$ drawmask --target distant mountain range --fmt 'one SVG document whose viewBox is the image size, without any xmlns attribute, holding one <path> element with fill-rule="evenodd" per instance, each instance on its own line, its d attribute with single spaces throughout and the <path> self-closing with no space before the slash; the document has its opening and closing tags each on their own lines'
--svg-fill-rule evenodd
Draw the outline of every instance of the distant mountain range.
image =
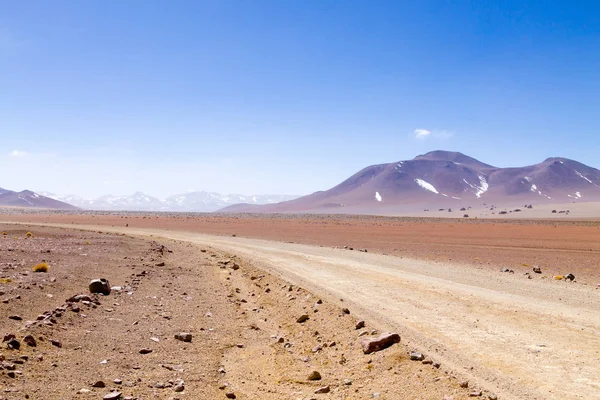
<svg viewBox="0 0 600 400">
<path fill-rule="evenodd" d="M 538 164 L 514 168 L 498 168 L 457 152 L 435 151 L 408 160 L 370 166 L 358 172 L 331 189 L 273 205 L 240 204 L 224 208 L 222 212 L 311 212 L 388 214 L 432 207 L 461 207 L 491 205 L 509 205 L 549 203 L 563 203 L 577 201 L 600 201 L 600 171 L 576 161 L 559 157 L 549 158 Z"/>
<path fill-rule="evenodd" d="M 1 188 L 0 189 L 0 207 L 32 208 L 50 209 L 69 210 L 76 210 L 77 208 L 69 204 L 50 198 L 44 196 L 28 190 L 17 192 Z"/>
<path fill-rule="evenodd" d="M 108 195 L 93 199 L 86 199 L 82 197 L 71 195 L 59 195 L 45 192 L 41 193 L 47 197 L 83 209 L 113 211 L 160 211 L 183 212 L 212 212 L 230 205 L 244 203 L 255 205 L 276 203 L 294 199 L 299 196 L 287 195 L 250 195 L 250 196 L 235 194 L 224 195 L 219 193 L 201 191 L 171 196 L 163 200 L 138 192 L 128 196 L 116 196 Z"/>
</svg>

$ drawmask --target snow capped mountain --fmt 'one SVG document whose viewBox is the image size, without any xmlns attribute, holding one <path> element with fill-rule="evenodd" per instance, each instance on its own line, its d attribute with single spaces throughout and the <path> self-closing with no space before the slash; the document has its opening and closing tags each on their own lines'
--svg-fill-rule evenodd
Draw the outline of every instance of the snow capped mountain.
<svg viewBox="0 0 600 400">
<path fill-rule="evenodd" d="M 229 194 L 225 195 L 214 192 L 194 192 L 171 196 L 163 200 L 138 192 L 130 196 L 117 196 L 107 195 L 94 199 L 87 199 L 72 195 L 60 195 L 49 193 L 43 193 L 44 196 L 70 204 L 83 209 L 114 211 L 161 211 L 184 212 L 212 212 L 227 206 L 241 203 L 254 204 L 272 204 L 297 198 L 299 196 L 285 195 L 251 195 Z"/>
</svg>

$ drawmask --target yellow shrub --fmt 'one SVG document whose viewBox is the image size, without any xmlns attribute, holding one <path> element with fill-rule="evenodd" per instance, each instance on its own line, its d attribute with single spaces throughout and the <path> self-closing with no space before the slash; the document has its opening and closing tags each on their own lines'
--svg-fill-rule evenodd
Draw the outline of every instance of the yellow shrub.
<svg viewBox="0 0 600 400">
<path fill-rule="evenodd" d="M 27 232 L 26 235 L 27 238 L 32 238 L 33 236 L 34 235 L 30 232 Z"/>
<path fill-rule="evenodd" d="M 8 283 L 12 282 L 12 279 L 10 278 L 0 278 L 0 283 Z"/>
<path fill-rule="evenodd" d="M 49 266 L 47 263 L 43 262 L 43 263 L 38 264 L 33 267 L 33 271 L 36 272 L 48 272 L 49 268 Z"/>
</svg>

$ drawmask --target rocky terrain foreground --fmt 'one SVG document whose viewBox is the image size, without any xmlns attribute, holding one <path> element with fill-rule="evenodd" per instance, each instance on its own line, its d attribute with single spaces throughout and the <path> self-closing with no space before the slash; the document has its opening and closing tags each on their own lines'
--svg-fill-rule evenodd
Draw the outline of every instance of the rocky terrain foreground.
<svg viewBox="0 0 600 400">
<path fill-rule="evenodd" d="M 422 354 L 390 335 L 381 338 L 385 343 L 372 342 L 383 334 L 377 321 L 362 320 L 343 299 L 322 298 L 261 269 L 235 252 L 223 252 L 206 245 L 156 237 L 143 239 L 124 234 L 32 226 L 5 225 L 0 227 L 6 234 L 0 240 L 0 328 L 4 340 L 0 350 L 0 399 L 322 399 L 463 399 L 473 396 L 492 399 L 496 396 L 480 389 L 475 382 L 466 382 L 429 354 Z M 112 287 L 109 295 L 91 294 L 87 285 L 95 278 L 106 278 Z M 33 267 L 43 261 L 49 266 L 48 272 L 33 272 Z"/>
</svg>

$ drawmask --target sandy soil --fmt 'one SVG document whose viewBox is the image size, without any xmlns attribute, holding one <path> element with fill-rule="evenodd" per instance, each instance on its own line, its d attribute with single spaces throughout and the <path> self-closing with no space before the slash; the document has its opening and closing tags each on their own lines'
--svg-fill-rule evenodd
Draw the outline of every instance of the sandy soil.
<svg viewBox="0 0 600 400">
<path fill-rule="evenodd" d="M 370 315 L 348 298 L 344 301 L 321 290 L 314 292 L 302 288 L 298 277 L 290 276 L 292 283 L 285 281 L 282 270 L 273 269 L 258 258 L 251 240 L 242 248 L 225 241 L 181 234 L 168 238 L 170 232 L 131 232 L 126 228 L 92 227 L 90 231 L 49 227 L 2 225 L 6 238 L 0 238 L 0 318 L 3 335 L 15 334 L 21 349 L 10 349 L 5 341 L 0 350 L 0 399 L 99 399 L 115 391 L 122 393 L 122 398 L 157 399 L 223 399 L 234 396 L 239 399 L 445 399 L 466 399 L 471 391 L 480 389 L 474 380 L 467 388 L 459 387 L 463 376 L 449 364 L 439 366 L 408 360 L 410 338 L 379 353 L 364 355 L 359 341 L 393 325 L 378 318 L 367 319 L 365 328 L 355 329 L 359 318 Z M 122 287 L 107 296 L 94 295 L 91 302 L 70 303 L 65 300 L 77 294 L 88 294 L 87 286 L 90 278 L 107 277 L 112 285 Z M 44 260 L 50 265 L 49 273 L 34 273 L 31 266 Z M 189 343 L 176 340 L 173 335 L 182 331 L 191 333 L 194 339 Z M 323 376 L 318 382 L 306 378 L 315 369 Z M 36 342 L 35 348 L 24 343 L 23 338 L 31 334 Z M 426 361 L 438 361 L 437 353 L 426 354 Z M 297 324 L 296 319 L 303 314 L 309 315 L 308 321 Z M 314 394 L 321 387 L 329 387 L 329 394 Z M 174 391 L 179 382 L 183 382 L 183 392 Z M 285 248 L 281 254 L 285 261 L 289 251 Z M 26 231 L 33 232 L 33 238 L 26 238 Z M 152 350 L 147 354 L 140 354 L 141 349 Z M 341 307 L 350 307 L 349 316 Z M 93 387 L 100 380 L 104 387 Z"/>
<path fill-rule="evenodd" d="M 112 227 L 149 228 L 239 236 L 333 247 L 351 247 L 357 249 L 366 249 L 370 252 L 442 262 L 450 262 L 495 271 L 506 267 L 521 275 L 532 270 L 533 265 L 539 265 L 546 276 L 561 275 L 573 273 L 579 282 L 594 285 L 600 283 L 600 221 L 581 221 L 569 220 L 561 214 L 560 220 L 489 220 L 429 218 L 407 218 L 344 216 L 237 215 L 229 216 L 203 214 L 118 214 L 96 213 L 74 214 L 57 213 L 51 214 L 16 214 L 0 215 L 0 219 L 27 222 L 47 222 L 77 224 L 94 224 Z"/>
</svg>

